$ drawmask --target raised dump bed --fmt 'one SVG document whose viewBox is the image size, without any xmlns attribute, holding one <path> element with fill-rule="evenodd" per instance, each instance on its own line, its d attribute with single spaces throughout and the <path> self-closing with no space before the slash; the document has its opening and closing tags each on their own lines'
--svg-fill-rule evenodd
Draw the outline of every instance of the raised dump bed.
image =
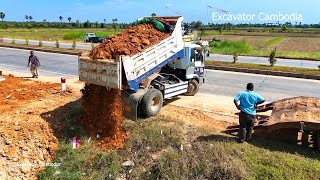
<svg viewBox="0 0 320 180">
<path fill-rule="evenodd" d="M 123 82 L 125 88 L 128 87 L 128 88 L 137 92 L 139 88 L 139 84 L 144 80 L 150 75 L 158 71 L 165 65 L 170 61 L 174 61 L 178 59 L 184 58 L 184 43 L 182 39 L 182 29 L 181 25 L 183 18 L 181 17 L 175 17 L 175 21 L 176 23 L 175 28 L 169 37 L 135 55 L 131 56 L 121 56 L 117 59 L 102 59 L 104 60 L 96 59 L 93 60 L 88 57 L 79 57 L 79 74 L 80 80 L 86 82 L 111 88 L 116 88 L 123 89 L 121 78 L 123 74 L 126 78 L 127 82 Z"/>
</svg>

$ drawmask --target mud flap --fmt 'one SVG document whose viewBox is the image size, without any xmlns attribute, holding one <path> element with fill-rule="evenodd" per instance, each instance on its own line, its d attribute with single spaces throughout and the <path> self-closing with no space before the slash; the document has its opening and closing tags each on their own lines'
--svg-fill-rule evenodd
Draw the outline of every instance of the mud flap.
<svg viewBox="0 0 320 180">
<path fill-rule="evenodd" d="M 140 99 L 141 96 L 136 94 L 137 93 L 130 94 L 126 92 L 124 92 L 123 97 L 123 111 L 124 117 L 128 118 L 129 119 L 134 120 L 134 121 L 138 119 L 138 107 Z"/>
</svg>

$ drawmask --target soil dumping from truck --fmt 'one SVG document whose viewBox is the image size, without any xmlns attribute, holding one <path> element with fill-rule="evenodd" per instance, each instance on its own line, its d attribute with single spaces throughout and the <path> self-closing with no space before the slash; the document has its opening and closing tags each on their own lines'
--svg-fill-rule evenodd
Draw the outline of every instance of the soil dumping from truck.
<svg viewBox="0 0 320 180">
<path fill-rule="evenodd" d="M 94 137 L 98 139 L 98 144 L 102 148 L 123 148 L 126 136 L 126 132 L 122 129 L 122 95 L 120 90 L 112 89 L 108 89 L 105 87 L 91 84 L 85 86 L 82 90 L 83 95 L 82 100 L 83 112 L 83 116 L 81 119 L 81 125 L 91 137 Z"/>
<path fill-rule="evenodd" d="M 94 48 L 89 55 L 91 59 L 117 59 L 121 55 L 125 55 L 132 56 L 136 54 L 140 53 L 144 50 L 152 46 L 169 37 L 172 34 L 170 33 L 161 32 L 155 28 L 153 24 L 140 24 L 129 28 L 123 32 L 115 36 L 115 35 L 108 36 L 102 43 Z"/>
<path fill-rule="evenodd" d="M 122 94 L 121 90 L 112 89 L 108 89 L 105 87 L 92 84 L 87 84 L 82 91 L 83 95 L 82 99 L 83 113 L 81 120 L 81 125 L 91 137 L 98 137 L 98 144 L 102 148 L 123 148 L 126 134 L 122 127 Z M 138 24 L 129 28 L 123 32 L 115 36 L 115 35 L 108 36 L 103 42 L 92 50 L 88 55 L 93 61 L 99 59 L 110 59 L 117 60 L 121 55 L 132 56 L 139 53 L 169 37 L 171 35 L 170 31 L 166 32 L 162 32 L 158 30 L 154 23 L 141 23 L 143 24 Z M 154 20 L 160 23 L 160 21 Z"/>
</svg>

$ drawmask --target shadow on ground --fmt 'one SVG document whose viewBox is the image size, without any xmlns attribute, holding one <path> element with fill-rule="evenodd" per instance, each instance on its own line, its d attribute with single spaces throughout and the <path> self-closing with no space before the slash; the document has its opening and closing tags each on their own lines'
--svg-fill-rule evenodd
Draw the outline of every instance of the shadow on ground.
<svg viewBox="0 0 320 180">
<path fill-rule="evenodd" d="M 75 101 L 74 101 L 64 105 L 52 111 L 46 112 L 41 114 L 40 116 L 47 121 L 50 125 L 52 129 L 54 134 L 59 140 L 60 141 L 68 140 L 72 137 L 75 136 L 79 136 L 83 135 L 83 131 L 81 127 L 80 126 L 80 121 L 81 111 L 82 111 L 80 99 Z"/>
</svg>

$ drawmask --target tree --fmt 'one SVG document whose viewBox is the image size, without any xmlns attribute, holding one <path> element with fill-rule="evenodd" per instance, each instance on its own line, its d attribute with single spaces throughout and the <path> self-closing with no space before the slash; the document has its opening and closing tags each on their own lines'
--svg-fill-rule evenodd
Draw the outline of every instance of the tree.
<svg viewBox="0 0 320 180">
<path fill-rule="evenodd" d="M 282 26 L 282 31 L 286 31 L 287 29 L 287 25 L 285 24 L 283 25 Z"/>
<path fill-rule="evenodd" d="M 276 48 L 273 48 L 275 49 L 271 51 L 269 58 L 270 65 L 273 66 L 276 64 L 277 60 L 275 57 L 276 57 Z"/>
<path fill-rule="evenodd" d="M 103 23 L 106 23 L 106 19 L 102 20 L 105 22 Z"/>
<path fill-rule="evenodd" d="M 79 20 L 77 20 L 76 23 L 75 27 L 76 25 L 76 28 L 80 28 L 81 25 Z"/>
<path fill-rule="evenodd" d="M 25 15 L 25 18 L 28 22 L 29 16 L 28 15 Z"/>
<path fill-rule="evenodd" d="M 63 18 L 62 16 L 59 16 L 60 21 L 62 22 Z"/>
<path fill-rule="evenodd" d="M 5 17 L 5 13 L 1 12 L 0 13 L 0 17 L 2 20 L 2 22 Z"/>
<path fill-rule="evenodd" d="M 84 24 L 84 28 L 89 28 L 91 26 L 89 20 L 87 20 Z"/>
<path fill-rule="evenodd" d="M 197 21 L 196 23 L 195 21 L 194 28 L 196 28 L 197 29 L 201 27 L 202 26 L 202 22 L 201 21 Z"/>
<path fill-rule="evenodd" d="M 70 17 L 68 17 L 69 24 L 70 23 L 71 23 L 72 18 Z"/>
<path fill-rule="evenodd" d="M 156 17 L 157 16 L 156 13 L 152 13 L 151 15 L 152 17 Z"/>
<path fill-rule="evenodd" d="M 118 19 L 117 21 L 117 18 L 113 19 L 112 18 L 112 23 L 117 23 Z"/>
<path fill-rule="evenodd" d="M 29 16 L 29 21 L 32 21 L 33 17 L 31 16 Z"/>
</svg>

